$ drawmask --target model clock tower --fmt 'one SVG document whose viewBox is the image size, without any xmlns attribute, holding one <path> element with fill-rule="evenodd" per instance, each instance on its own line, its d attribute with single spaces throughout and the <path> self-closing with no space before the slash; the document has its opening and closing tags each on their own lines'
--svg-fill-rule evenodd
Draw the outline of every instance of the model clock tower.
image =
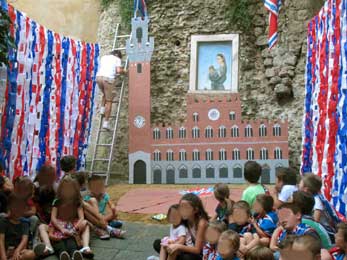
<svg viewBox="0 0 347 260">
<path fill-rule="evenodd" d="M 150 117 L 151 109 L 150 86 L 150 71 L 151 67 L 150 62 L 154 47 L 154 39 L 148 36 L 148 29 L 149 17 L 134 17 L 132 20 L 132 28 L 131 37 L 127 42 L 126 51 L 128 56 L 129 66 L 129 169 L 130 173 L 136 171 L 144 173 L 135 177 L 131 173 L 128 183 L 151 183 L 151 165 L 150 167 L 151 159 L 150 143 L 151 139 L 151 126 Z"/>
</svg>

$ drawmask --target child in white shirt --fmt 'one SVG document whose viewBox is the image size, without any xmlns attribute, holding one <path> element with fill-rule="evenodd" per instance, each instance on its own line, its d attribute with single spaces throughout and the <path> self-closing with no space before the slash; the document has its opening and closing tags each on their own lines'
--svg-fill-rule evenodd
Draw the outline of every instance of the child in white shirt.
<svg viewBox="0 0 347 260">
<path fill-rule="evenodd" d="M 169 237 L 165 237 L 161 240 L 160 259 L 160 260 L 164 260 L 171 259 L 168 255 L 167 248 L 168 245 L 173 244 L 185 244 L 186 236 L 187 232 L 186 228 L 182 223 L 182 218 L 179 211 L 179 205 L 177 204 L 173 204 L 175 205 L 170 206 L 167 216 L 168 220 L 171 225 L 170 228 L 170 235 Z"/>
<path fill-rule="evenodd" d="M 297 177 L 296 173 L 293 169 L 289 168 L 278 168 L 276 173 L 276 177 L 275 192 L 276 194 L 274 206 L 276 208 L 280 207 L 283 203 L 290 202 L 291 202 L 293 193 L 298 190 L 297 183 Z"/>
</svg>

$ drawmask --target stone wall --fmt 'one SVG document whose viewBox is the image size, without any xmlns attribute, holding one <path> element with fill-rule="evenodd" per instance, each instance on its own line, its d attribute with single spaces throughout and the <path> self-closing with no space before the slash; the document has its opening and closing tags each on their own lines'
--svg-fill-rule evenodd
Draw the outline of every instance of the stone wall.
<svg viewBox="0 0 347 260">
<path fill-rule="evenodd" d="M 225 17 L 227 6 L 237 0 L 186 0 L 182 1 L 148 0 L 148 7 L 151 18 L 150 32 L 155 38 L 155 49 L 152 61 L 152 123 L 171 123 L 185 120 L 186 104 L 185 98 L 189 87 L 190 42 L 191 35 L 202 34 L 240 33 L 239 66 L 239 90 L 242 100 L 243 118 L 289 118 L 289 128 L 290 164 L 295 167 L 300 166 L 301 140 L 301 130 L 304 93 L 304 78 L 306 55 L 306 39 L 307 23 L 322 6 L 323 0 L 286 0 L 280 13 L 279 28 L 279 44 L 269 52 L 267 45 L 268 14 L 260 0 L 250 0 L 251 4 L 250 9 L 253 19 L 252 28 L 247 32 L 241 32 L 237 26 L 231 25 Z M 117 146 L 117 154 L 115 158 L 115 166 L 118 180 L 127 178 L 127 106 L 126 101 L 122 111 L 122 117 Z M 101 15 L 98 39 L 105 49 L 110 48 L 112 40 L 110 33 L 118 18 L 117 1 Z"/>
</svg>

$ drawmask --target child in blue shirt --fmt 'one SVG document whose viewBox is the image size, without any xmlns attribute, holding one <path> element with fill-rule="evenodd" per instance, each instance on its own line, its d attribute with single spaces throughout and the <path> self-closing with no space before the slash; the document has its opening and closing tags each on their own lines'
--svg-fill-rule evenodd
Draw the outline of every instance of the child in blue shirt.
<svg viewBox="0 0 347 260">
<path fill-rule="evenodd" d="M 252 222 L 257 234 L 260 238 L 260 244 L 263 246 L 269 246 L 270 240 L 272 235 L 274 231 L 277 227 L 278 220 L 277 213 L 273 209 L 274 204 L 274 200 L 271 195 L 261 194 L 256 196 L 256 200 L 253 206 L 253 211 L 256 212 Z"/>
</svg>

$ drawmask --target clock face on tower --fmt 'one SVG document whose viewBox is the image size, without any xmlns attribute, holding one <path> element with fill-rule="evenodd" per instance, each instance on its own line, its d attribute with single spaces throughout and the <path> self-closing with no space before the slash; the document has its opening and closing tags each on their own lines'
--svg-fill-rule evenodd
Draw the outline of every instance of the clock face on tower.
<svg viewBox="0 0 347 260">
<path fill-rule="evenodd" d="M 220 117 L 220 113 L 218 109 L 212 108 L 214 109 L 210 109 L 208 112 L 208 117 L 211 121 L 215 121 L 219 119 Z"/>
<path fill-rule="evenodd" d="M 135 117 L 134 122 L 135 127 L 140 128 L 144 127 L 145 123 L 145 118 L 139 115 Z"/>
</svg>

